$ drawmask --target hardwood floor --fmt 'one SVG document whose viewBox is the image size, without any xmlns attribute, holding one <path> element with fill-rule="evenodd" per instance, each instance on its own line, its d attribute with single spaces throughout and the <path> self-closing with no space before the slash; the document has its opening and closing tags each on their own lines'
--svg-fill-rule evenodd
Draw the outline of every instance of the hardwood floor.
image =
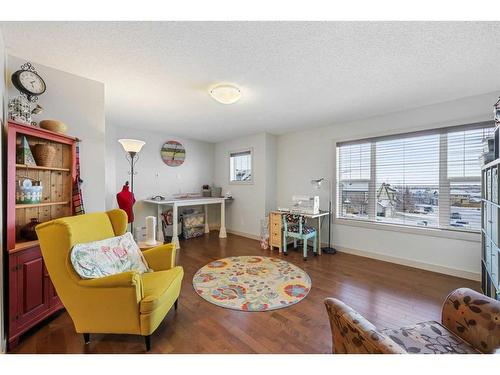
<svg viewBox="0 0 500 375">
<path fill-rule="evenodd" d="M 331 339 L 328 319 L 323 303 L 325 297 L 332 296 L 342 300 L 356 309 L 379 328 L 395 328 L 429 320 L 440 320 L 441 305 L 448 293 L 458 287 L 468 287 L 478 290 L 480 283 L 472 281 L 342 253 L 312 257 L 305 263 L 299 251 L 290 250 L 288 256 L 279 255 L 278 251 L 261 250 L 257 241 L 233 235 L 223 240 L 219 239 L 216 231 L 208 235 L 182 242 L 182 248 L 178 253 L 178 264 L 184 267 L 185 273 L 178 311 L 172 309 L 152 337 L 152 353 L 331 353 Z M 312 280 L 312 290 L 306 298 L 295 306 L 267 312 L 243 312 L 226 309 L 210 304 L 197 295 L 192 288 L 192 277 L 197 270 L 212 260 L 236 255 L 262 255 L 282 257 L 307 271 Z M 143 337 L 131 335 L 91 335 L 91 344 L 84 345 L 83 336 L 75 333 L 72 321 L 64 310 L 55 317 L 26 333 L 12 353 L 145 353 Z"/>
</svg>

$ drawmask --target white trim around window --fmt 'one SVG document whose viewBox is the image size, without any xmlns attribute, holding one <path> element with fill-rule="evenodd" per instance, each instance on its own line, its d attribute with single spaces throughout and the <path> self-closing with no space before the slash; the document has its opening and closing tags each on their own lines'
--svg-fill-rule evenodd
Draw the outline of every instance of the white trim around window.
<svg viewBox="0 0 500 375">
<path fill-rule="evenodd" d="M 254 168 L 253 147 L 249 147 L 236 150 L 228 151 L 228 167 L 229 171 L 228 177 L 228 181 L 230 185 L 249 185 L 253 184 L 254 178 Z M 246 165 L 242 165 L 239 172 L 236 170 L 238 167 L 232 163 L 235 163 L 241 162 Z M 244 175 L 242 180 L 239 180 L 234 176 L 238 173 L 242 174 Z"/>
<path fill-rule="evenodd" d="M 450 229 L 436 228 L 422 228 L 410 226 L 387 223 L 382 223 L 365 220 L 340 218 L 335 217 L 333 221 L 334 225 L 345 225 L 371 229 L 392 231 L 411 234 L 428 236 L 433 237 L 437 237 L 467 241 L 480 243 L 480 233 L 478 232 L 466 231 Z"/>
</svg>

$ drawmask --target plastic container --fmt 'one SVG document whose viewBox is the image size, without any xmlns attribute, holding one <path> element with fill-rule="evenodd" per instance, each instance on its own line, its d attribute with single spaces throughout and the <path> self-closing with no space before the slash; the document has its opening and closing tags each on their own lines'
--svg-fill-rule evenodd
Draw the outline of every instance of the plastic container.
<svg viewBox="0 0 500 375">
<path fill-rule="evenodd" d="M 199 226 L 194 226 L 188 227 L 184 226 L 183 229 L 183 235 L 185 239 L 188 239 L 203 236 L 204 234 L 204 225 L 197 225 Z"/>
<path fill-rule="evenodd" d="M 222 196 L 222 188 L 220 187 L 212 187 L 211 194 L 212 197 L 217 197 L 217 198 Z"/>
<path fill-rule="evenodd" d="M 204 214 L 202 213 L 195 213 L 191 214 L 183 215 L 183 217 L 184 227 L 188 227 L 204 225 Z"/>
</svg>

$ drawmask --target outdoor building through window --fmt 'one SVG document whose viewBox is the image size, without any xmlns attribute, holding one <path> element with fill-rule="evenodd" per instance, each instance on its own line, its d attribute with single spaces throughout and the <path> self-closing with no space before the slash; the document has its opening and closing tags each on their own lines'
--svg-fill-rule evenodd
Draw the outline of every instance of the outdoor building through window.
<svg viewBox="0 0 500 375">
<path fill-rule="evenodd" d="M 488 122 L 463 126 L 354 141 L 337 143 L 337 217 L 342 218 L 421 227 L 479 231 L 481 224 L 481 167 L 479 159 L 483 149 L 483 140 L 492 136 L 493 128 Z"/>
<path fill-rule="evenodd" d="M 230 152 L 230 183 L 248 183 L 252 182 L 252 150 L 250 149 L 236 152 Z"/>
</svg>

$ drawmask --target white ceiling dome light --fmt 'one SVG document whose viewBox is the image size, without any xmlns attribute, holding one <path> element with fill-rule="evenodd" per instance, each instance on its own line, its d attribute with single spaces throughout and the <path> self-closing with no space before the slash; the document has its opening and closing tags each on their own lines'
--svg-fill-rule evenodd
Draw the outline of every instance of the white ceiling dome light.
<svg viewBox="0 0 500 375">
<path fill-rule="evenodd" d="M 225 104 L 232 104 L 237 102 L 241 97 L 241 90 L 236 86 L 232 84 L 222 83 L 224 84 L 218 84 L 212 87 L 209 92 L 214 99 L 220 103 Z"/>
</svg>

